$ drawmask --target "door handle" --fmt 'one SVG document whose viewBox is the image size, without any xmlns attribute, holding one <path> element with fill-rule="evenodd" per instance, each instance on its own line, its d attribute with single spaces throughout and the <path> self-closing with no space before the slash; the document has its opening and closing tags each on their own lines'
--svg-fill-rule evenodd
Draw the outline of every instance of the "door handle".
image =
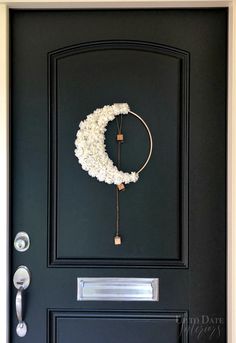
<svg viewBox="0 0 236 343">
<path fill-rule="evenodd" d="M 18 322 L 18 324 L 16 330 L 18 336 L 22 337 L 26 335 L 27 331 L 27 326 L 25 322 L 23 320 L 23 313 L 22 315 L 23 310 L 23 306 L 22 301 L 24 288 L 22 286 L 17 292 L 15 303 L 16 307 L 16 314 Z"/>
<path fill-rule="evenodd" d="M 25 291 L 28 287 L 30 283 L 30 274 L 29 269 L 25 266 L 19 266 L 16 271 L 13 278 L 13 282 L 15 287 L 18 291 L 17 291 L 15 303 L 16 309 L 16 314 L 18 322 L 18 324 L 16 328 L 16 332 L 19 337 L 23 337 L 26 335 L 27 331 L 27 326 L 24 320 L 23 319 L 23 297 L 24 289 Z"/>
</svg>

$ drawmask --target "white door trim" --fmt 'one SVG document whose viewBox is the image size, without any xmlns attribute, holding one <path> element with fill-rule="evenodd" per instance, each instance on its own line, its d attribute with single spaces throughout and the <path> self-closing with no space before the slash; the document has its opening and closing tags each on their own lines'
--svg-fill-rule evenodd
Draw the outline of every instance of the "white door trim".
<svg viewBox="0 0 236 343">
<path fill-rule="evenodd" d="M 9 266 L 8 250 L 9 252 L 8 234 L 9 230 L 8 219 L 8 209 L 9 205 L 8 196 L 9 192 L 8 181 L 9 170 L 8 155 L 9 140 L 8 142 L 9 114 L 9 94 L 8 49 L 8 41 L 9 37 L 8 28 L 8 9 L 6 5 L 0 5 L 0 233 L 2 242 L 2 246 L 0 250 L 0 261 L 2 261 L 2 265 L 1 278 L 2 280 L 0 288 L 0 340 L 5 343 L 8 343 L 8 299 L 9 279 L 8 274 Z"/>
<path fill-rule="evenodd" d="M 80 0 L 61 1 L 53 0 L 49 1 L 45 0 L 40 0 L 36 1 L 30 0 L 21 1 L 17 0 L 8 1 L 2 0 L 0 4 L 0 232 L 1 236 L 0 259 L 1 263 L 0 298 L 0 342 L 5 343 L 9 343 L 8 328 L 8 311 L 9 301 L 8 296 L 9 282 L 11 282 L 8 277 L 9 269 L 9 222 L 8 218 L 9 202 L 9 181 L 8 177 L 9 173 L 9 140 L 8 136 L 9 124 L 9 33 L 8 24 L 9 26 L 9 8 L 15 8 L 28 9 L 32 8 L 36 9 L 59 8 L 191 8 L 214 7 L 227 7 L 229 10 L 229 28 L 228 33 L 229 37 L 228 78 L 228 189 L 227 238 L 227 258 L 228 262 L 227 269 L 227 322 L 228 338 L 227 343 L 236 343 L 236 0 L 229 1 L 213 0 L 180 0 L 147 0 L 149 1 L 123 0 L 116 1 L 108 0 Z"/>
</svg>

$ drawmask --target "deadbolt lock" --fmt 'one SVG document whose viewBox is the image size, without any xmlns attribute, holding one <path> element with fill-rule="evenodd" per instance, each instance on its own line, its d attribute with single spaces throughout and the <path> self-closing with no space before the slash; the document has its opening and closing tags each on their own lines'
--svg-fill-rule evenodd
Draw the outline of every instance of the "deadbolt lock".
<svg viewBox="0 0 236 343">
<path fill-rule="evenodd" d="M 20 252 L 24 252 L 29 249 L 30 245 L 30 240 L 28 234 L 25 232 L 18 232 L 16 236 L 14 242 L 14 246 L 16 250 Z"/>
</svg>

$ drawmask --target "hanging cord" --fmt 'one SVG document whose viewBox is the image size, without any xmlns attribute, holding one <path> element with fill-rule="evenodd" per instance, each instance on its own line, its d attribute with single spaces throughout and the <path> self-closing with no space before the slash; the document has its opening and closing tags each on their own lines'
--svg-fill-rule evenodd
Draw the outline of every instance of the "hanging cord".
<svg viewBox="0 0 236 343">
<path fill-rule="evenodd" d="M 117 245 L 121 245 L 121 236 L 119 235 L 120 227 L 120 191 L 117 185 L 116 187 L 116 234 L 114 238 L 114 244 Z M 117 138 L 117 164 L 118 169 L 120 169 L 121 159 L 121 148 L 122 140 L 118 140 Z M 118 135 L 122 135 L 122 128 L 123 116 L 121 113 L 120 118 L 120 123 L 119 121 L 117 117 L 116 116 L 117 132 L 117 136 L 118 138 Z"/>
<path fill-rule="evenodd" d="M 118 134 L 121 134 L 122 129 L 123 115 L 122 113 L 120 116 L 120 122 L 119 124 L 119 119 L 118 119 L 116 115 L 116 118 L 117 130 Z"/>
</svg>

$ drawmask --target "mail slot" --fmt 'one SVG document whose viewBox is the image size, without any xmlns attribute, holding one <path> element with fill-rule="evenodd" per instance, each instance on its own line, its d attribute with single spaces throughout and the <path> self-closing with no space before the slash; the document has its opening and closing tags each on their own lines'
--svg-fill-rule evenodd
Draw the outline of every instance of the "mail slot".
<svg viewBox="0 0 236 343">
<path fill-rule="evenodd" d="M 102 301 L 159 301 L 159 278 L 83 278 L 79 277 L 81 278 L 77 278 L 77 301 L 87 301 L 91 300 Z"/>
</svg>

